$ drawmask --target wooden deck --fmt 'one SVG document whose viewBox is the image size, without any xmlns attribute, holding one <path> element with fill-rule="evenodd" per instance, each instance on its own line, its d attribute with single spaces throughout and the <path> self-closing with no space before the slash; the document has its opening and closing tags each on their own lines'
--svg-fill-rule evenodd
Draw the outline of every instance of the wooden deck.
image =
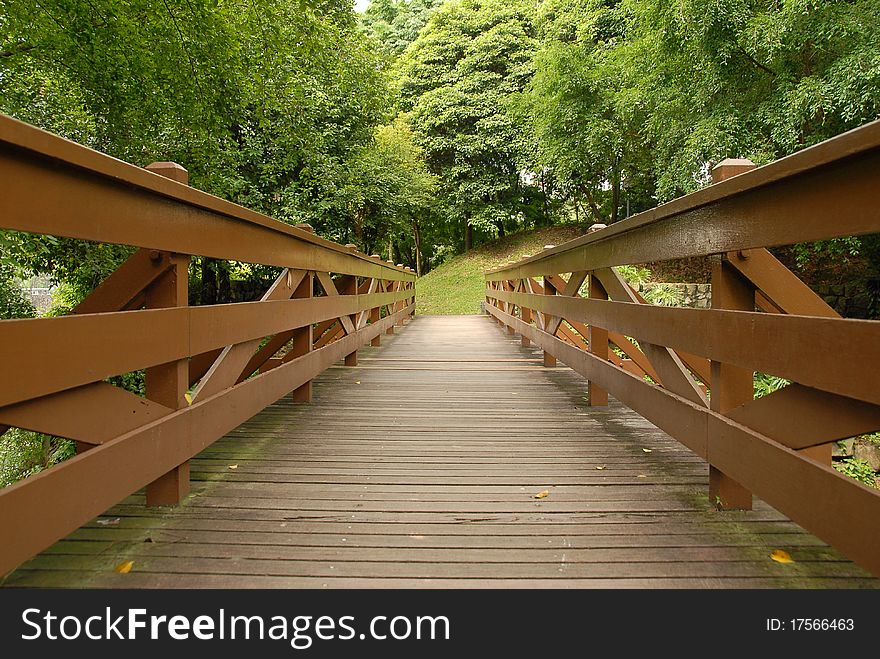
<svg viewBox="0 0 880 659">
<path fill-rule="evenodd" d="M 316 380 L 313 405 L 295 405 L 283 399 L 192 460 L 193 493 L 180 508 L 145 509 L 142 494 L 133 496 L 21 567 L 7 579 L 6 585 L 74 587 L 675 587 L 878 587 L 879 581 L 758 500 L 752 512 L 714 512 L 706 498 L 707 464 L 615 400 L 605 409 L 586 407 L 583 380 L 566 367 L 543 368 L 539 351 L 523 347 L 485 316 L 417 317 L 395 337 L 383 337 L 383 347 L 362 349 L 358 368 L 333 367 Z M 796 563 L 782 565 L 769 559 L 774 548 L 789 551 Z M 131 573 L 116 574 L 114 566 L 133 560 Z M 550 495 L 538 501 L 532 496 L 546 489 Z"/>
</svg>

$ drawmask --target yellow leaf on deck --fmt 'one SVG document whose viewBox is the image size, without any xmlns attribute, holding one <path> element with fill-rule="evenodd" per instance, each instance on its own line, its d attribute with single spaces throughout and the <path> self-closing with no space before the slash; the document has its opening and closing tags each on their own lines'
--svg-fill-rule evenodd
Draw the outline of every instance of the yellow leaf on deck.
<svg viewBox="0 0 880 659">
<path fill-rule="evenodd" d="M 605 465 L 595 466 L 596 471 L 597 470 L 603 470 L 607 467 Z"/>
<path fill-rule="evenodd" d="M 541 499 L 546 498 L 550 494 L 549 490 L 544 490 L 534 495 L 533 498 L 537 499 Z"/>
<path fill-rule="evenodd" d="M 783 550 L 779 549 L 775 549 L 770 555 L 772 560 L 780 563 L 787 564 L 795 562 L 792 558 L 789 553 Z"/>
<path fill-rule="evenodd" d="M 360 385 L 361 383 L 360 381 L 356 381 L 355 384 Z"/>
<path fill-rule="evenodd" d="M 237 469 L 238 468 L 238 464 L 230 464 L 229 466 L 228 464 L 228 469 L 233 470 Z"/>
<path fill-rule="evenodd" d="M 185 398 L 188 404 L 192 404 L 192 397 L 190 393 L 188 392 L 185 393 Z"/>
<path fill-rule="evenodd" d="M 642 448 L 642 451 L 646 453 L 648 453 L 652 452 L 652 449 L 646 448 Z"/>
<path fill-rule="evenodd" d="M 117 565 L 113 570 L 118 573 L 125 574 L 129 573 L 132 570 L 134 562 L 132 561 L 127 561 Z"/>
</svg>

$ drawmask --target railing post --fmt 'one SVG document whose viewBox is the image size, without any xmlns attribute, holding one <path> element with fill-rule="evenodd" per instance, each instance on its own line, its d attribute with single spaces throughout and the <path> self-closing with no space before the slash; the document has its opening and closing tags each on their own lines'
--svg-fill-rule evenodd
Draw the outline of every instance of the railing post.
<svg viewBox="0 0 880 659">
<path fill-rule="evenodd" d="M 370 318 L 369 316 L 370 323 L 375 324 L 379 322 L 381 318 L 381 307 L 378 306 L 370 309 Z M 371 346 L 376 347 L 381 346 L 381 333 L 375 336 L 371 341 Z M 377 254 L 373 254 L 370 258 L 381 260 L 381 257 Z M 379 292 L 378 283 L 376 281 L 377 288 L 377 292 Z"/>
<path fill-rule="evenodd" d="M 754 399 L 754 372 L 728 364 L 711 361 L 710 388 L 710 406 L 713 411 L 723 414 Z M 712 256 L 712 292 L 711 305 L 713 309 L 743 310 L 751 312 L 755 311 L 755 288 L 731 266 L 726 255 Z M 709 499 L 719 509 L 731 509 L 750 510 L 752 506 L 752 493 L 743 486 L 712 465 L 710 452 L 709 459 Z M 714 184 L 755 168 L 751 161 L 740 159 L 727 159 L 718 164 L 711 172 Z"/>
<path fill-rule="evenodd" d="M 713 411 L 723 414 L 754 399 L 754 372 L 736 366 L 711 360 L 710 395 L 710 406 Z M 739 276 L 735 270 L 728 262 L 726 256 L 713 257 L 712 272 L 712 309 L 754 311 L 754 289 L 746 280 Z M 712 465 L 709 453 L 709 499 L 720 509 L 735 509 L 748 510 L 752 508 L 752 493 Z"/>
<path fill-rule="evenodd" d="M 532 321 L 532 310 L 524 306 L 521 306 L 521 320 L 528 325 L 530 325 Z M 531 343 L 529 338 L 525 335 L 521 335 L 521 345 L 524 347 L 529 347 Z M 523 285 L 522 288 L 523 293 L 528 293 L 524 282 L 520 280 Z"/>
<path fill-rule="evenodd" d="M 390 283 L 390 292 L 396 292 L 398 289 L 398 282 L 394 280 L 386 280 L 386 288 L 387 290 Z M 386 335 L 394 335 L 394 325 L 390 324 L 386 330 Z M 389 305 L 389 314 L 395 313 L 397 305 L 396 303 Z M 394 262 L 392 260 L 389 259 L 385 262 L 394 266 Z"/>
<path fill-rule="evenodd" d="M 172 409 L 182 409 L 188 406 L 186 395 L 188 384 L 188 359 L 183 359 L 145 369 L 145 397 Z M 189 255 L 170 254 L 172 266 L 145 290 L 145 308 L 153 308 L 188 306 L 188 268 L 190 260 Z M 177 504 L 188 495 L 190 486 L 190 462 L 186 461 L 147 485 L 146 490 L 146 502 L 148 506 Z M 155 162 L 146 167 L 149 171 L 184 184 L 188 184 L 188 171 L 174 162 Z M 162 258 L 157 251 L 156 258 Z M 182 436 L 178 441 L 186 441 Z"/>
<path fill-rule="evenodd" d="M 515 305 L 512 303 L 505 303 L 505 312 L 511 315 L 515 315 Z M 505 289 L 509 291 L 513 291 L 514 287 L 512 280 L 505 280 Z M 515 335 L 515 328 L 511 325 L 506 325 L 507 333 L 509 335 Z"/>
<path fill-rule="evenodd" d="M 313 326 L 310 324 L 305 327 L 294 329 L 290 352 L 294 358 L 307 354 L 313 350 Z M 314 294 L 314 272 L 308 272 L 291 296 L 292 299 L 312 298 Z M 311 403 L 312 399 L 312 381 L 310 380 L 297 387 L 291 394 L 293 402 Z M 301 230 L 313 233 L 313 227 L 305 223 L 295 225 Z"/>
<path fill-rule="evenodd" d="M 358 292 L 358 281 L 357 276 L 352 275 L 350 280 L 345 287 L 340 293 L 346 295 L 356 295 Z M 356 350 L 344 357 L 344 366 L 358 366 L 357 350 Z M 353 252 L 357 252 L 357 246 L 353 244 L 346 244 L 346 248 Z M 357 314 L 353 314 L 352 319 L 355 326 L 355 330 L 357 330 Z"/>
<path fill-rule="evenodd" d="M 550 281 L 548 277 L 543 277 L 543 291 L 545 295 L 556 295 L 556 289 Z M 557 362 L 556 357 L 544 350 L 543 355 L 543 365 L 546 367 L 555 367 Z M 546 324 L 550 316 L 545 312 L 544 317 Z"/>
<path fill-rule="evenodd" d="M 590 352 L 604 361 L 609 361 L 609 338 L 607 329 L 597 327 L 591 323 L 589 327 L 589 335 L 588 340 Z M 608 391 L 589 379 L 588 384 L 588 397 L 590 406 L 608 406 Z M 588 297 L 591 299 L 608 300 L 608 293 L 597 277 L 590 273 L 588 280 Z"/>
</svg>

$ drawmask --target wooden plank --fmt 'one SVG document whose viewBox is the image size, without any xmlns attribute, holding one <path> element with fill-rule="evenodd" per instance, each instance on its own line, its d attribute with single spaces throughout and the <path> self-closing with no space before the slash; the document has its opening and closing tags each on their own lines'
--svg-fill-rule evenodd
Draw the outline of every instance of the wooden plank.
<svg viewBox="0 0 880 659">
<path fill-rule="evenodd" d="M 867 403 L 820 391 L 793 383 L 763 397 L 748 402 L 728 412 L 727 416 L 733 420 L 775 440 L 792 449 L 802 449 L 880 430 L 880 407 Z"/>
<path fill-rule="evenodd" d="M 499 299 L 508 297 L 515 302 L 587 322 L 591 321 L 629 336 L 640 336 L 649 342 L 782 377 L 804 385 L 872 403 L 880 403 L 880 369 L 864 368 L 865 364 L 880 363 L 880 323 L 873 321 L 734 311 L 674 308 L 575 298 L 554 297 L 489 291 Z M 836 351 L 815 351 L 815 345 L 859 345 L 859 359 L 842 359 Z"/>
<path fill-rule="evenodd" d="M 0 382 L 0 405 L 10 404 L 151 366 L 175 361 L 220 347 L 266 336 L 391 301 L 404 299 L 405 291 L 361 296 L 342 296 L 163 309 L 0 321 L 0 360 L 13 372 L 18 373 L 17 380 Z M 68 345 L 77 345 L 77 351 L 68 350 Z M 67 337 L 65 342 L 56 341 L 58 336 Z"/>
<path fill-rule="evenodd" d="M 232 260 L 321 271 L 414 280 L 414 274 L 276 220 L 56 136 L 0 114 L 0 181 L 4 182 L 0 198 L 0 221 L 4 228 Z"/>
<path fill-rule="evenodd" d="M 572 587 L 637 585 L 641 587 L 821 587 L 876 587 L 877 581 L 759 500 L 754 511 L 715 514 L 705 496 L 706 463 L 612 398 L 607 409 L 590 410 L 583 397 L 584 380 L 569 368 L 540 368 L 540 346 L 528 349 L 483 317 L 418 317 L 380 348 L 361 348 L 364 364 L 356 370 L 333 366 L 314 380 L 313 404 L 304 407 L 278 401 L 193 458 L 193 497 L 176 509 L 145 509 L 142 494 L 133 494 L 12 574 L 6 585 L 141 587 L 174 586 L 421 587 L 440 583 L 462 587 Z M 786 548 L 796 559 L 796 571 L 768 560 L 773 548 Z M 134 570 L 126 576 L 111 572 L 123 560 L 134 560 Z M 545 488 L 551 492 L 545 500 L 531 498 Z"/>
<path fill-rule="evenodd" d="M 531 334 L 530 338 L 546 350 L 551 350 L 563 361 L 589 379 L 595 378 L 624 402 L 642 413 L 659 427 L 670 429 L 670 434 L 707 458 L 710 463 L 763 498 L 876 574 L 880 573 L 880 493 L 840 474 L 831 467 L 811 460 L 736 423 L 716 412 L 699 407 L 669 392 L 663 392 L 667 404 L 648 409 L 649 392 L 663 391 L 645 383 L 611 364 L 566 344 L 554 337 L 525 328 L 519 319 L 507 316 L 504 321 Z M 691 427 L 683 425 L 678 417 L 692 405 L 696 416 Z M 835 505 L 847 505 L 847 514 L 833 514 Z M 863 520 L 857 531 L 851 526 L 853 515 Z M 489 312 L 499 316 L 504 313 L 492 307 Z"/>
<path fill-rule="evenodd" d="M 171 413 L 172 409 L 104 382 L 87 385 L 44 397 L 0 408 L 0 422 L 12 426 L 95 445 L 103 443 Z"/>
<path fill-rule="evenodd" d="M 520 278 L 630 264 L 706 255 L 872 233 L 880 231 L 880 188 L 877 184 L 877 173 L 880 169 L 880 122 L 874 122 L 751 171 L 721 182 L 618 222 L 611 226 L 487 273 L 489 280 Z"/>
<path fill-rule="evenodd" d="M 375 334 L 396 321 L 398 316 L 409 312 L 407 308 L 322 350 L 311 352 L 288 363 L 104 444 L 59 465 L 0 491 L 0 527 L 16 528 L 17 532 L 0 549 L 0 573 L 4 573 L 35 552 L 67 534 L 114 503 L 187 460 L 203 448 L 290 391 L 305 383 L 363 342 L 369 342 Z M 58 504 L 48 509 L 42 503 L 49 499 L 56 500 Z M 115 479 L 104 479 L 101 474 L 115 473 Z M 187 435 L 187 442 L 176 441 L 180 435 Z"/>
<path fill-rule="evenodd" d="M 256 368 L 245 374 L 251 360 L 255 358 L 255 352 L 262 342 L 262 338 L 226 346 L 193 391 L 191 397 L 193 402 L 201 398 L 212 395 L 239 382 L 242 376 L 248 377 Z M 306 276 L 308 271 L 300 270 L 292 270 L 285 268 L 261 298 L 261 301 L 280 300 L 289 299 Z"/>
</svg>

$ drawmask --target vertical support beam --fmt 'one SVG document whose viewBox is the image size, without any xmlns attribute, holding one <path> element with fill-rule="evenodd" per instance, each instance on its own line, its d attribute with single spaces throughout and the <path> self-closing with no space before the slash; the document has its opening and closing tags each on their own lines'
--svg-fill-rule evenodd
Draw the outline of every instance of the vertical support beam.
<svg viewBox="0 0 880 659">
<path fill-rule="evenodd" d="M 549 276 L 546 276 L 543 281 L 543 290 L 545 295 L 556 295 L 557 293 L 556 289 L 550 281 Z M 543 365 L 546 367 L 555 367 L 557 362 L 556 357 L 545 351 L 543 353 Z M 545 323 L 549 321 L 549 317 L 545 312 Z"/>
<path fill-rule="evenodd" d="M 378 323 L 381 318 L 381 307 L 378 306 L 370 310 L 370 323 Z M 381 346 L 381 334 L 377 334 L 371 341 L 371 346 L 376 347 Z M 376 292 L 383 291 L 385 290 L 384 283 L 382 280 L 375 280 L 376 284 Z M 375 254 L 370 256 L 372 258 L 381 260 L 381 256 Z"/>
<path fill-rule="evenodd" d="M 343 288 L 343 289 L 338 292 L 343 295 L 356 295 L 358 292 L 358 280 L 357 276 L 352 275 L 347 281 Z M 353 367 L 358 365 L 357 352 L 356 350 L 344 357 L 344 365 Z M 350 317 L 357 331 L 357 313 Z M 353 251 L 356 251 L 356 246 L 352 245 L 345 245 Z"/>
<path fill-rule="evenodd" d="M 508 314 L 515 315 L 515 305 L 511 303 L 507 303 L 505 306 L 505 310 Z M 515 287 L 512 280 L 505 280 L 505 286 L 506 290 L 510 291 L 514 291 Z M 507 334 L 511 336 L 515 335 L 515 331 L 513 326 L 506 326 Z"/>
<path fill-rule="evenodd" d="M 712 361 L 711 366 L 710 388 L 711 392 L 710 406 L 713 411 L 724 414 L 754 398 L 753 372 L 733 365 Z M 712 309 L 755 311 L 755 289 L 728 261 L 726 256 L 715 256 L 712 265 Z M 720 510 L 750 510 L 752 506 L 752 493 L 711 464 L 711 444 L 710 440 L 709 459 L 709 500 Z"/>
<path fill-rule="evenodd" d="M 607 329 L 597 327 L 591 323 L 589 327 L 589 351 L 604 361 L 609 361 L 609 338 Z M 608 391 L 591 380 L 588 383 L 588 397 L 590 406 L 608 406 Z M 607 291 L 597 277 L 591 273 L 589 277 L 589 299 L 608 300 Z"/>
<path fill-rule="evenodd" d="M 395 292 L 399 290 L 399 286 L 400 282 L 392 280 L 386 280 L 386 290 L 390 292 Z M 389 315 L 394 313 L 396 307 L 395 303 L 386 307 Z M 386 335 L 394 335 L 394 325 L 390 325 L 386 330 Z M 385 261 L 390 264 L 394 264 L 392 260 Z"/>
<path fill-rule="evenodd" d="M 290 352 L 291 359 L 304 355 L 313 350 L 313 327 L 310 323 L 308 326 L 295 329 L 293 333 Z M 291 297 L 295 299 L 309 298 L 313 297 L 314 287 L 314 272 L 308 272 Z M 292 393 L 292 402 L 310 403 L 312 399 L 312 381 L 310 380 L 297 388 Z"/>
<path fill-rule="evenodd" d="M 522 306 L 521 307 L 521 318 L 524 323 L 531 324 L 532 320 L 532 309 Z M 530 347 L 530 339 L 523 335 L 521 338 L 521 345 L 524 347 Z M 529 293 L 524 281 L 521 281 L 521 290 L 526 293 Z"/>
<path fill-rule="evenodd" d="M 187 358 L 145 369 L 145 393 L 147 398 L 172 409 L 181 409 L 187 406 L 186 394 L 189 382 L 189 364 Z M 145 291 L 145 308 L 153 308 L 188 306 L 188 270 L 190 256 L 170 253 L 171 267 L 152 283 Z M 190 476 L 189 462 L 185 461 L 146 486 L 146 502 L 148 506 L 177 504 L 189 494 Z M 174 162 L 156 162 L 146 167 L 151 172 L 188 185 L 188 171 Z M 186 437 L 179 437 L 178 441 L 186 441 Z"/>
<path fill-rule="evenodd" d="M 294 359 L 313 350 L 313 327 L 311 324 L 305 327 L 295 329 L 292 336 L 290 353 Z M 291 296 L 292 299 L 312 298 L 314 294 L 314 272 L 308 272 Z M 312 381 L 310 380 L 294 390 L 291 395 L 293 402 L 308 403 L 312 402 Z M 297 224 L 297 228 L 313 233 L 313 227 L 305 223 Z"/>
</svg>

